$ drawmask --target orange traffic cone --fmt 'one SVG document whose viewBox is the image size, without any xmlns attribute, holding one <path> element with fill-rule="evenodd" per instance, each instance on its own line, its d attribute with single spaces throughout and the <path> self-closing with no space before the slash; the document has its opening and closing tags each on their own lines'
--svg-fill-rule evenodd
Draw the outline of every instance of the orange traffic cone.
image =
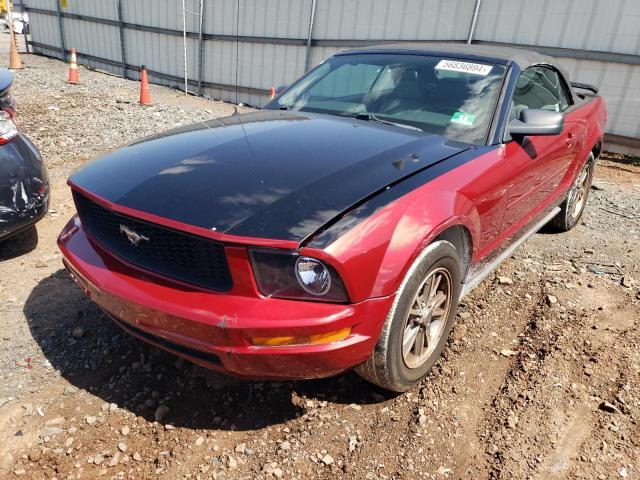
<svg viewBox="0 0 640 480">
<path fill-rule="evenodd" d="M 22 63 L 20 59 L 16 44 L 14 35 L 11 32 L 10 37 L 10 56 L 9 69 L 20 69 L 24 68 Z"/>
<path fill-rule="evenodd" d="M 276 91 L 275 87 L 272 86 L 270 89 L 270 91 L 269 95 L 270 99 L 274 99 L 276 95 Z"/>
<path fill-rule="evenodd" d="M 139 103 L 143 105 L 151 105 L 151 100 L 149 90 L 147 73 L 146 68 L 144 65 L 141 68 L 140 79 L 141 83 L 140 98 Z"/>
<path fill-rule="evenodd" d="M 68 82 L 70 84 L 78 84 L 80 83 L 78 70 L 76 52 L 75 48 L 72 48 L 71 51 L 70 64 Z"/>
</svg>

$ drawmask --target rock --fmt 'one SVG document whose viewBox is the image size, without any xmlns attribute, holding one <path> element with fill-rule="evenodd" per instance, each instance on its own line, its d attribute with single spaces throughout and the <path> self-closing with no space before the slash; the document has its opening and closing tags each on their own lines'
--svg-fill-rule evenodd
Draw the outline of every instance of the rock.
<svg viewBox="0 0 640 480">
<path fill-rule="evenodd" d="M 244 454 L 246 449 L 246 444 L 244 443 L 240 443 L 234 449 L 236 453 Z"/>
<path fill-rule="evenodd" d="M 21 468 L 14 470 L 14 474 L 17 476 L 21 476 L 25 474 L 26 473 L 25 469 Z"/>
<path fill-rule="evenodd" d="M 37 268 L 44 268 L 48 267 L 48 264 L 45 262 L 41 260 L 37 261 L 35 264 L 36 269 Z"/>
<path fill-rule="evenodd" d="M 350 452 L 354 452 L 356 450 L 357 444 L 357 437 L 355 436 L 350 436 L 349 439 L 349 450 Z"/>
<path fill-rule="evenodd" d="M 508 357 L 517 355 L 517 352 L 513 350 L 509 349 L 504 349 L 500 351 L 500 354 L 505 357 Z"/>
<path fill-rule="evenodd" d="M 78 390 L 76 387 L 72 386 L 68 386 L 64 388 L 63 395 L 68 396 L 74 395 Z"/>
<path fill-rule="evenodd" d="M 119 442 L 117 446 L 119 451 L 124 452 L 126 452 L 127 448 L 127 445 L 123 442 Z"/>
<path fill-rule="evenodd" d="M 63 432 L 64 431 L 60 428 L 56 427 L 45 427 L 43 430 L 41 435 L 45 437 L 45 438 L 57 435 Z"/>
<path fill-rule="evenodd" d="M 323 456 L 321 460 L 324 464 L 328 466 L 334 463 L 334 460 L 332 456 L 328 454 L 327 454 Z"/>
<path fill-rule="evenodd" d="M 104 456 L 100 453 L 97 453 L 93 458 L 93 463 L 96 465 L 101 465 L 104 460 Z"/>
<path fill-rule="evenodd" d="M 103 403 L 101 406 L 101 411 L 103 412 L 107 412 L 109 409 L 109 403 Z"/>
<path fill-rule="evenodd" d="M 86 416 L 85 419 L 86 423 L 90 425 L 93 425 L 97 420 L 98 419 L 94 416 Z"/>
<path fill-rule="evenodd" d="M 552 306 L 558 303 L 558 300 L 556 296 L 552 295 L 547 295 L 546 297 L 546 301 L 547 305 L 551 307 Z"/>
<path fill-rule="evenodd" d="M 608 413 L 620 413 L 620 410 L 614 405 L 606 401 L 602 401 L 604 402 L 601 402 L 598 408 L 603 411 L 604 411 Z"/>
<path fill-rule="evenodd" d="M 507 424 L 509 428 L 514 429 L 517 425 L 519 421 L 519 419 L 517 415 L 514 414 L 516 413 L 511 413 L 510 415 L 509 413 L 507 420 Z"/>
<path fill-rule="evenodd" d="M 118 408 L 118 405 L 115 403 L 110 403 L 109 406 L 109 412 L 111 413 L 115 412 Z"/>
<path fill-rule="evenodd" d="M 272 471 L 272 473 L 275 477 L 280 478 L 282 478 L 284 473 L 282 469 L 278 467 L 275 467 Z"/>
<path fill-rule="evenodd" d="M 85 334 L 85 331 L 83 327 L 79 326 L 73 330 L 72 335 L 74 338 L 78 339 L 82 338 Z"/>
<path fill-rule="evenodd" d="M 130 431 L 130 427 L 125 425 L 125 426 L 122 427 L 121 432 L 122 435 L 126 436 L 128 435 Z"/>
<path fill-rule="evenodd" d="M 54 426 L 63 424 L 65 422 L 65 418 L 63 417 L 57 417 L 46 421 L 45 424 L 45 425 L 50 426 Z"/>
<path fill-rule="evenodd" d="M 280 449 L 283 451 L 288 451 L 291 449 L 291 445 L 289 441 L 282 441 L 280 445 Z"/>
<path fill-rule="evenodd" d="M 511 285 L 513 284 L 513 280 L 511 278 L 504 276 L 498 276 L 498 283 L 502 285 Z"/>
<path fill-rule="evenodd" d="M 138 462 L 142 460 L 142 458 L 139 452 L 135 452 L 132 457 L 134 459 L 132 460 L 138 461 Z"/>
<path fill-rule="evenodd" d="M 496 445 L 492 443 L 491 443 L 486 447 L 485 452 L 488 454 L 493 456 L 497 454 L 499 450 L 498 449 Z"/>
<path fill-rule="evenodd" d="M 205 441 L 204 437 L 200 436 L 195 441 L 195 445 L 198 446 L 198 447 L 203 445 Z"/>
<path fill-rule="evenodd" d="M 443 466 L 440 466 L 436 472 L 438 475 L 443 476 L 448 476 L 452 471 L 451 469 Z"/>
<path fill-rule="evenodd" d="M 161 405 L 159 406 L 158 406 L 155 412 L 154 417 L 157 422 L 162 422 L 162 421 L 168 414 L 170 410 L 170 408 L 166 405 Z"/>
<path fill-rule="evenodd" d="M 116 452 L 111 458 L 108 465 L 110 466 L 108 467 L 114 467 L 119 463 L 120 457 L 121 456 L 120 452 Z"/>
<path fill-rule="evenodd" d="M 227 460 L 227 467 L 230 469 L 236 469 L 238 465 L 238 464 L 236 460 L 233 456 L 229 456 Z"/>
<path fill-rule="evenodd" d="M 41 457 L 41 453 L 39 450 L 35 450 L 35 451 L 29 453 L 28 457 L 30 461 L 34 462 L 38 462 L 39 461 Z"/>
<path fill-rule="evenodd" d="M 631 278 L 627 275 L 626 275 L 622 278 L 621 283 L 622 285 L 627 288 L 631 288 L 633 286 L 633 282 Z"/>
</svg>

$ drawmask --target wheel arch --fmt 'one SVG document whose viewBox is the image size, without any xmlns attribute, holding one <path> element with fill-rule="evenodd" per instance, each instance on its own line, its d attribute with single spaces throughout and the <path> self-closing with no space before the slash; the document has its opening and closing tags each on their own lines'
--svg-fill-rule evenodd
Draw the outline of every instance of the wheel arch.
<svg viewBox="0 0 640 480">
<path fill-rule="evenodd" d="M 463 280 L 466 278 L 471 262 L 473 247 L 473 242 L 471 234 L 469 230 L 465 225 L 459 224 L 455 224 L 447 228 L 435 237 L 430 243 L 441 240 L 447 241 L 455 247 L 459 255 L 460 272 Z"/>
<path fill-rule="evenodd" d="M 602 141 L 600 140 L 598 140 L 595 144 L 591 150 L 591 153 L 593 153 L 595 161 L 596 160 L 597 160 L 602 150 Z"/>
</svg>

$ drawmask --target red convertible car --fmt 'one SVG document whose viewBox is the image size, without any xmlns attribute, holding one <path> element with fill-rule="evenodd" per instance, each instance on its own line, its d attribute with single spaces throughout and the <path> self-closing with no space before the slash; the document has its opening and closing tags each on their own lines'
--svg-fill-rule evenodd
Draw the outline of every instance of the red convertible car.
<svg viewBox="0 0 640 480">
<path fill-rule="evenodd" d="M 282 92 L 262 110 L 196 124 L 135 142 L 87 165 L 69 179 L 78 213 L 63 230 L 58 240 L 66 266 L 82 289 L 121 327 L 138 338 L 207 367 L 247 377 L 296 379 L 329 376 L 353 368 L 367 379 L 387 389 L 401 392 L 420 382 L 438 358 L 453 326 L 458 302 L 522 242 L 548 222 L 557 231 L 567 231 L 577 224 L 586 205 L 595 162 L 602 146 L 607 109 L 593 86 L 572 83 L 551 58 L 521 50 L 481 46 L 404 44 L 362 49 L 334 55 Z"/>
</svg>

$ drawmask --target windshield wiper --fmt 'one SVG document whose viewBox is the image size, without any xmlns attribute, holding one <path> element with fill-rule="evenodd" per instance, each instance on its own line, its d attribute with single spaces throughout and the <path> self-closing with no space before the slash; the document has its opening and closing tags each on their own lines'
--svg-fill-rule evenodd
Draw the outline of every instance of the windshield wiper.
<svg viewBox="0 0 640 480">
<path fill-rule="evenodd" d="M 390 125 L 398 127 L 422 132 L 423 130 L 419 128 L 414 126 L 401 123 L 392 122 L 387 120 L 382 119 L 378 117 L 373 113 L 359 113 L 353 117 L 361 120 L 372 121 L 383 124 Z"/>
</svg>

